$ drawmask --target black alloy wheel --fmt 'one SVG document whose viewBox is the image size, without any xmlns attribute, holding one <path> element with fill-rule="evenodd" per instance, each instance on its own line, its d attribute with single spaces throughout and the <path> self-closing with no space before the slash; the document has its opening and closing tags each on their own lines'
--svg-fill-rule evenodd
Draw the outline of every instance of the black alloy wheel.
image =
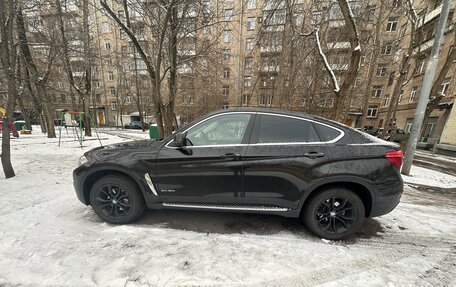
<svg viewBox="0 0 456 287">
<path fill-rule="evenodd" d="M 303 212 L 303 220 L 309 229 L 315 234 L 323 238 L 333 240 L 339 240 L 344 239 L 350 236 L 360 228 L 364 219 L 365 215 L 364 205 L 360 198 L 353 192 L 344 188 L 332 188 L 319 193 L 310 199 Z"/>
<path fill-rule="evenodd" d="M 92 188 L 90 194 L 90 202 L 96 214 L 105 222 L 119 224 L 132 222 L 142 214 L 145 208 L 144 200 L 138 189 L 137 185 L 128 178 L 120 176 L 106 176 L 96 182 Z"/>
</svg>

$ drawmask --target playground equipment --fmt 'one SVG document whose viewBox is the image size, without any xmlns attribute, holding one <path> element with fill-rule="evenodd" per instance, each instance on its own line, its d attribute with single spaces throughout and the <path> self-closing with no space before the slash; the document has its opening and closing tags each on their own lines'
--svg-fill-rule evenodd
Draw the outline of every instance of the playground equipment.
<svg viewBox="0 0 456 287">
<path fill-rule="evenodd" d="M 84 140 L 84 115 L 88 118 L 89 123 L 95 132 L 101 147 L 102 145 L 98 132 L 90 114 L 90 113 L 70 111 L 71 112 L 62 112 L 59 121 L 59 140 L 58 145 L 60 148 L 61 141 L 61 137 L 62 125 L 66 130 L 68 135 L 68 128 L 70 127 L 72 130 L 74 138 L 77 139 L 80 144 L 81 149 L 83 147 L 82 143 Z"/>
<path fill-rule="evenodd" d="M 0 115 L 1 113 L 0 122 L 0 132 L 2 131 L 3 127 L 3 119 L 6 115 L 6 111 L 5 109 L 0 107 Z M 10 131 L 12 132 L 13 136 L 14 137 L 18 138 L 19 136 L 19 135 L 18 131 L 13 123 L 10 123 Z"/>
</svg>

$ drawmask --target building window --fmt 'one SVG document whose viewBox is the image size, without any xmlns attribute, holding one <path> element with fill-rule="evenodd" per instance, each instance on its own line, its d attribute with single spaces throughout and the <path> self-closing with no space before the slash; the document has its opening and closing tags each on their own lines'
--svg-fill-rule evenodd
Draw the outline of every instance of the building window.
<svg viewBox="0 0 456 287">
<path fill-rule="evenodd" d="M 388 86 L 392 85 L 394 81 L 395 76 L 395 72 L 391 72 L 389 76 L 388 82 Z"/>
<path fill-rule="evenodd" d="M 389 105 L 390 97 L 389 93 L 388 95 L 385 95 L 385 96 L 382 103 L 382 107 L 388 107 Z"/>
<path fill-rule="evenodd" d="M 127 54 L 128 52 L 128 46 L 124 46 L 126 45 L 122 46 L 121 47 L 121 53 L 123 54 Z"/>
<path fill-rule="evenodd" d="M 377 116 L 378 110 L 378 106 L 376 105 L 371 105 L 368 107 L 367 116 L 369 118 L 376 118 Z"/>
<path fill-rule="evenodd" d="M 321 22 L 322 18 L 322 12 L 317 11 L 312 13 L 312 24 L 317 25 Z"/>
<path fill-rule="evenodd" d="M 254 39 L 252 38 L 247 38 L 246 41 L 246 50 L 251 51 L 249 50 L 253 50 L 254 46 Z"/>
<path fill-rule="evenodd" d="M 384 55 L 390 55 L 392 50 L 392 46 L 391 42 L 386 42 L 388 43 L 384 43 L 381 49 L 381 54 Z"/>
<path fill-rule="evenodd" d="M 225 96 L 229 96 L 229 86 L 223 86 L 222 95 Z"/>
<path fill-rule="evenodd" d="M 400 7 L 401 5 L 402 0 L 392 0 L 392 7 Z"/>
<path fill-rule="evenodd" d="M 417 86 L 413 87 L 409 98 L 409 102 L 414 102 L 416 99 L 417 87 L 415 87 Z"/>
<path fill-rule="evenodd" d="M 360 85 L 362 80 L 361 81 L 361 77 L 357 77 L 354 82 L 353 87 L 358 87 Z"/>
<path fill-rule="evenodd" d="M 247 7 L 249 10 L 256 9 L 256 0 L 248 0 L 247 5 Z"/>
<path fill-rule="evenodd" d="M 398 20 L 400 18 L 396 17 L 389 17 L 388 20 L 386 30 L 388 32 L 395 32 L 397 30 Z"/>
<path fill-rule="evenodd" d="M 251 96 L 247 94 L 244 94 L 242 97 L 242 105 L 249 105 L 250 99 Z"/>
<path fill-rule="evenodd" d="M 209 27 L 207 23 L 203 28 L 203 33 L 205 34 L 209 34 L 210 32 L 210 25 Z"/>
<path fill-rule="evenodd" d="M 228 68 L 224 68 L 223 75 L 224 78 L 230 78 L 230 69 Z"/>
<path fill-rule="evenodd" d="M 114 80 L 114 76 L 113 71 L 109 71 L 108 74 L 108 79 L 109 81 L 113 81 Z"/>
<path fill-rule="evenodd" d="M 250 76 L 244 76 L 244 87 L 251 87 L 252 85 L 252 77 Z"/>
<path fill-rule="evenodd" d="M 190 105 L 194 103 L 194 100 L 192 95 L 184 95 L 183 100 L 185 104 L 189 104 Z"/>
<path fill-rule="evenodd" d="M 117 111 L 117 103 L 115 102 L 111 102 L 111 110 L 115 111 L 116 109 Z"/>
<path fill-rule="evenodd" d="M 438 92 L 438 95 L 441 95 L 446 96 L 451 80 L 451 78 L 446 78 L 443 82 Z"/>
<path fill-rule="evenodd" d="M 229 49 L 224 49 L 224 53 L 223 51 L 224 56 L 224 60 L 230 60 L 231 58 L 231 50 Z"/>
<path fill-rule="evenodd" d="M 268 95 L 267 98 L 267 104 L 268 106 L 272 106 L 273 104 L 273 96 L 272 95 Z"/>
<path fill-rule="evenodd" d="M 246 57 L 245 60 L 245 69 L 251 69 L 253 65 L 253 57 Z"/>
<path fill-rule="evenodd" d="M 126 96 L 125 101 L 127 104 L 131 104 L 131 96 Z"/>
<path fill-rule="evenodd" d="M 231 41 L 231 30 L 225 30 L 224 33 L 224 42 L 226 43 L 230 43 Z"/>
<path fill-rule="evenodd" d="M 96 94 L 95 97 L 95 99 L 97 103 L 101 103 L 101 94 Z"/>
<path fill-rule="evenodd" d="M 421 57 L 417 60 L 414 73 L 416 75 L 418 75 L 424 72 L 425 67 L 426 59 L 425 57 Z"/>
<path fill-rule="evenodd" d="M 116 95 L 115 88 L 116 87 L 110 87 L 110 93 L 113 97 L 114 96 Z"/>
<path fill-rule="evenodd" d="M 106 50 L 110 50 L 111 48 L 110 42 L 109 41 L 105 41 L 104 45 L 105 43 L 105 48 Z"/>
<path fill-rule="evenodd" d="M 232 21 L 233 15 L 233 9 L 226 9 L 224 12 L 224 17 L 225 21 L 230 22 Z"/>
<path fill-rule="evenodd" d="M 405 127 L 404 130 L 406 133 L 410 133 L 412 128 L 413 122 L 413 118 L 408 118 L 406 121 Z"/>
<path fill-rule="evenodd" d="M 102 25 L 102 29 L 103 33 L 109 33 L 110 31 L 109 23 L 107 22 L 103 22 Z"/>
<path fill-rule="evenodd" d="M 228 102 L 223 102 L 222 107 L 222 109 L 228 109 L 229 107 L 229 106 Z"/>
<path fill-rule="evenodd" d="M 260 95 L 259 100 L 259 104 L 260 106 L 264 106 L 266 103 L 266 96 L 264 95 Z"/>
<path fill-rule="evenodd" d="M 397 101 L 399 105 L 401 103 L 403 96 L 403 92 L 405 91 L 401 90 L 398 97 L 398 101 Z"/>
<path fill-rule="evenodd" d="M 121 40 L 126 39 L 126 34 L 124 30 L 122 29 L 120 29 L 120 39 L 123 39 Z"/>
<path fill-rule="evenodd" d="M 401 38 L 404 37 L 407 29 L 407 23 L 401 26 L 400 35 Z"/>
<path fill-rule="evenodd" d="M 247 30 L 254 30 L 255 28 L 256 18 L 254 17 L 248 17 L 247 20 Z"/>
<path fill-rule="evenodd" d="M 366 9 L 365 20 L 368 21 L 372 21 L 374 20 L 376 7 L 375 5 L 367 5 Z"/>
<path fill-rule="evenodd" d="M 376 73 L 377 76 L 382 77 L 386 76 L 387 72 L 387 64 L 378 64 L 377 68 Z"/>
</svg>

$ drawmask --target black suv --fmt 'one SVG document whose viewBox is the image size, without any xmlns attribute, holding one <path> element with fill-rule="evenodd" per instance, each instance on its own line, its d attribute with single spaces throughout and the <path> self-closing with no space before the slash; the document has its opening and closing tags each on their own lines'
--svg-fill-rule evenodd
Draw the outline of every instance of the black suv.
<svg viewBox="0 0 456 287">
<path fill-rule="evenodd" d="M 80 161 L 80 165 L 74 172 L 74 185 L 79 200 L 87 205 L 91 205 L 98 216 L 106 222 L 119 224 L 132 222 L 140 216 L 146 208 L 155 209 L 170 208 L 197 209 L 274 214 L 301 219 L 313 233 L 323 238 L 335 240 L 346 238 L 359 229 L 365 217 L 373 217 L 388 213 L 398 204 L 403 190 L 403 184 L 399 170 L 402 163 L 402 152 L 396 144 L 384 141 L 335 122 L 301 113 L 261 109 L 235 109 L 215 112 L 191 124 L 161 141 L 144 140 L 96 148 L 84 154 Z"/>
</svg>

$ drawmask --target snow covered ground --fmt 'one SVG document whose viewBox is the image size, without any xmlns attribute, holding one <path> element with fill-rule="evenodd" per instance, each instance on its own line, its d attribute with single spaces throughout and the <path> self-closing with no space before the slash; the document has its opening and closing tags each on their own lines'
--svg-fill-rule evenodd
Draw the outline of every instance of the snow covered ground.
<svg viewBox="0 0 456 287">
<path fill-rule="evenodd" d="M 35 131 L 33 135 L 12 140 L 12 161 L 18 176 L 6 180 L 0 170 L 0 199 L 3 211 L 0 220 L 0 286 L 221 286 L 456 286 L 456 203 L 454 194 L 426 192 L 407 187 L 401 203 L 391 214 L 373 219 L 368 219 L 355 239 L 343 242 L 335 242 L 319 239 L 311 235 L 297 220 L 271 216 L 168 210 L 146 212 L 139 222 L 130 225 L 116 226 L 101 222 L 91 209 L 78 201 L 73 190 L 71 174 L 79 156 L 85 151 L 100 144 L 94 138 L 85 142 L 82 150 L 71 134 L 64 134 L 62 146 L 58 148 L 56 139 L 48 139 Z M 110 131 L 100 133 L 104 144 L 127 141 Z M 143 136 L 142 132 L 128 131 L 122 135 L 135 134 L 139 138 Z M 411 171 L 415 179 L 427 173 Z"/>
</svg>

